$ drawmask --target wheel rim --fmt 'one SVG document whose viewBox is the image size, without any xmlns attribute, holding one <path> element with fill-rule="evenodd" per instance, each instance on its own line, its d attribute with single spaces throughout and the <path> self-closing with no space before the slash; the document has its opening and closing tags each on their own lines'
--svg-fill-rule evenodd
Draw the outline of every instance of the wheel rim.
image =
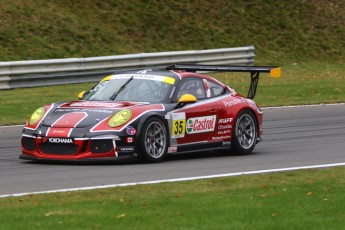
<svg viewBox="0 0 345 230">
<path fill-rule="evenodd" d="M 156 158 L 160 158 L 164 153 L 166 145 L 166 135 L 164 127 L 159 123 L 157 122 L 154 122 L 150 123 L 146 130 L 145 137 L 145 149 L 148 155 L 149 154 L 151 157 Z"/>
<path fill-rule="evenodd" d="M 244 148 L 247 149 L 251 148 L 255 142 L 256 134 L 256 127 L 253 119 L 250 115 L 246 114 L 244 114 L 237 120 L 236 129 L 236 135 L 238 139 L 239 144 Z"/>
</svg>

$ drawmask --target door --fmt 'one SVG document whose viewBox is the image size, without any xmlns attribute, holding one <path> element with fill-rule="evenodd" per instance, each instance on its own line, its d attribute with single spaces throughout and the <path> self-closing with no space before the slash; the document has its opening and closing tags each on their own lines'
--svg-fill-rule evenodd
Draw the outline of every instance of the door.
<svg viewBox="0 0 345 230">
<path fill-rule="evenodd" d="M 216 128 L 217 120 L 217 103 L 207 100 L 207 96 L 204 83 L 202 78 L 190 77 L 186 77 L 181 83 L 179 88 L 176 93 L 175 100 L 177 101 L 183 94 L 192 94 L 197 98 L 197 102 L 185 106 L 176 110 L 172 111 L 171 118 L 171 143 L 173 147 L 176 143 L 176 146 L 190 144 L 195 144 L 208 143 L 212 135 Z"/>
</svg>

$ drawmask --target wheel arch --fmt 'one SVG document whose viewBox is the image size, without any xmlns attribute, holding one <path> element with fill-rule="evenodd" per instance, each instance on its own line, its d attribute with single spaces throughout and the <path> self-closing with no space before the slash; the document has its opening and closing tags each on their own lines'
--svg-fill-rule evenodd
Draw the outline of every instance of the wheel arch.
<svg viewBox="0 0 345 230">
<path fill-rule="evenodd" d="M 145 162 L 150 163 L 157 163 L 161 161 L 165 158 L 169 145 L 170 147 L 169 132 L 167 126 L 167 122 L 165 122 L 161 114 L 152 112 L 154 113 L 147 114 L 141 119 L 138 125 L 136 136 L 135 144 L 139 158 Z M 156 134 L 152 136 L 147 136 L 147 130 L 149 130 L 152 125 L 162 127 L 158 133 L 158 140 Z M 165 129 L 165 137 L 161 138 L 163 134 L 163 126 Z M 159 147 L 157 147 L 156 143 L 159 143 Z M 151 150 L 154 148 L 155 150 Z M 149 139 L 154 138 L 151 140 Z M 158 153 L 158 155 L 155 154 Z"/>
<path fill-rule="evenodd" d="M 252 113 L 253 117 L 255 118 L 257 129 L 256 128 L 257 137 L 259 137 L 260 131 L 259 132 L 260 127 L 258 126 L 260 126 L 259 121 L 257 115 L 257 114 L 253 108 L 249 106 L 245 107 L 244 107 L 237 111 L 234 121 L 235 123 L 237 119 L 239 114 L 244 111 L 248 111 L 248 112 Z M 235 127 L 235 125 L 232 126 Z"/>
<path fill-rule="evenodd" d="M 140 140 L 139 139 L 141 135 L 142 130 L 145 124 L 149 119 L 153 118 L 157 118 L 162 121 L 166 129 L 167 135 L 168 136 L 167 141 L 168 146 L 170 146 L 170 139 L 168 123 L 164 117 L 162 116 L 165 116 L 156 112 L 151 112 L 146 114 L 142 117 L 141 118 L 139 123 L 138 123 L 136 135 L 136 140 Z M 137 146 L 140 143 L 136 143 Z"/>
<path fill-rule="evenodd" d="M 255 146 L 257 143 L 259 132 L 258 127 L 259 127 L 257 115 L 251 108 L 245 107 L 240 109 L 237 113 L 235 118 L 233 127 L 232 134 L 231 148 L 233 152 L 240 155 L 249 154 L 254 150 Z M 249 126 L 251 122 L 250 122 L 244 126 L 243 125 L 241 129 L 238 129 L 237 125 L 241 123 L 237 123 L 240 122 L 243 124 L 242 118 L 246 113 L 248 117 L 249 116 L 250 116 L 255 126 L 251 126 L 256 128 L 255 132 L 253 132 L 253 136 L 250 132 L 251 128 L 247 129 L 250 130 L 247 132 L 245 127 Z M 240 130 L 238 134 L 237 133 L 238 130 Z M 249 140 L 248 138 L 249 135 Z"/>
</svg>

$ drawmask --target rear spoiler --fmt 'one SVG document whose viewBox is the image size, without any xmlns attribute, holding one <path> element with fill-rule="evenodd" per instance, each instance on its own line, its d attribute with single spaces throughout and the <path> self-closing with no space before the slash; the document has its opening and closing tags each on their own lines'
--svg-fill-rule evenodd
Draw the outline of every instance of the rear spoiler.
<svg viewBox="0 0 345 230">
<path fill-rule="evenodd" d="M 169 70 L 182 70 L 190 72 L 203 71 L 227 72 L 249 72 L 251 77 L 251 82 L 247 96 L 248 98 L 252 99 L 255 97 L 259 79 L 260 72 L 269 73 L 271 77 L 275 77 L 276 78 L 280 77 L 281 71 L 281 67 L 277 66 L 234 66 L 212 65 L 190 64 L 173 64 L 175 65 L 167 66 L 166 69 Z"/>
</svg>

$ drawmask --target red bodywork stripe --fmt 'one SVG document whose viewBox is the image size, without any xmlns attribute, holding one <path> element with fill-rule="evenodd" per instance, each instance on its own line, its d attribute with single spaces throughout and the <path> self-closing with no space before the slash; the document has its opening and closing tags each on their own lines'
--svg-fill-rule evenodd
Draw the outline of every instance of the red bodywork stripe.
<svg viewBox="0 0 345 230">
<path fill-rule="evenodd" d="M 88 116 L 87 113 L 83 112 L 73 112 L 71 113 L 65 114 L 52 124 L 52 125 L 48 130 L 46 136 L 55 137 L 69 137 L 73 129 L 74 128 L 84 119 Z"/>
<path fill-rule="evenodd" d="M 73 112 L 71 113 L 65 114 L 52 124 L 52 127 L 76 127 L 82 120 L 88 116 L 87 113 L 83 112 Z"/>
</svg>

